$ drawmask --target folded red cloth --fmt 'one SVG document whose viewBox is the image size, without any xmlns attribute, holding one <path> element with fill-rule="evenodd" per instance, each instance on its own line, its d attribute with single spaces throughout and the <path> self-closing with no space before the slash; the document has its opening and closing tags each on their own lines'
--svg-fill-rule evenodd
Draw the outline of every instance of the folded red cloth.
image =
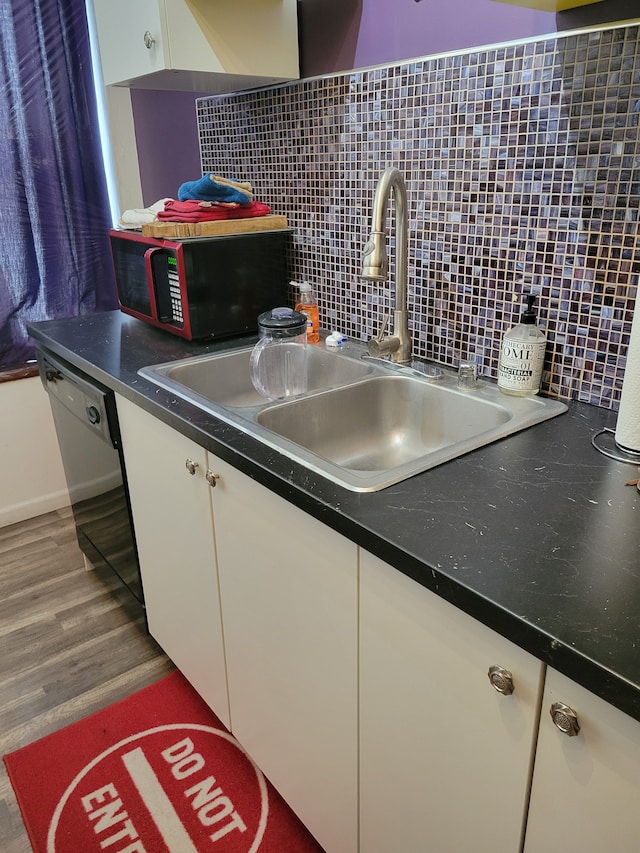
<svg viewBox="0 0 640 853">
<path fill-rule="evenodd" d="M 171 199 L 165 202 L 164 210 L 157 212 L 157 219 L 161 221 L 194 222 L 255 217 L 264 216 L 271 212 L 269 206 L 261 202 L 253 201 L 245 204 L 235 203 L 223 203 L 192 200 L 180 201 Z"/>
</svg>

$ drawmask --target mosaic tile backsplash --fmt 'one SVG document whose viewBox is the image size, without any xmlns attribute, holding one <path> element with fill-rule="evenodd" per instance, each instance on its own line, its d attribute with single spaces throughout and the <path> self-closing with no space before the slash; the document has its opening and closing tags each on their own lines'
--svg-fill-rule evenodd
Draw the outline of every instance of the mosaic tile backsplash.
<svg viewBox="0 0 640 853">
<path fill-rule="evenodd" d="M 555 396 L 577 399 L 607 408 L 618 409 L 640 268 L 638 233 L 640 202 L 640 26 L 632 25 L 436 57 L 300 81 L 259 91 L 200 99 L 197 103 L 202 169 L 252 182 L 256 198 L 269 204 L 274 213 L 286 214 L 294 231 L 291 278 L 311 281 L 317 292 L 322 326 L 364 340 L 376 334 L 393 303 L 394 223 L 389 215 L 391 283 L 364 282 L 360 275 L 362 249 L 369 235 L 373 196 L 379 175 L 390 164 L 406 177 L 409 211 L 409 305 L 414 355 L 456 367 L 461 359 L 475 358 L 483 375 L 496 377 L 501 335 L 517 321 L 527 291 L 536 292 L 539 323 L 549 335 L 542 389 Z"/>
</svg>

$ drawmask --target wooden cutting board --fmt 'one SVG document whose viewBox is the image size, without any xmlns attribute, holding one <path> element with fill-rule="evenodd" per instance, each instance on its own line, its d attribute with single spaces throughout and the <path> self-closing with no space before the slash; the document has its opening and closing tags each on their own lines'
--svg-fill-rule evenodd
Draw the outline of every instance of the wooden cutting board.
<svg viewBox="0 0 640 853">
<path fill-rule="evenodd" d="M 195 223 L 173 222 L 158 222 L 142 225 L 142 234 L 149 237 L 160 238 L 181 238 L 239 234 L 262 231 L 281 230 L 288 228 L 288 221 L 286 216 L 268 214 L 264 216 L 240 219 L 219 220 Z"/>
</svg>

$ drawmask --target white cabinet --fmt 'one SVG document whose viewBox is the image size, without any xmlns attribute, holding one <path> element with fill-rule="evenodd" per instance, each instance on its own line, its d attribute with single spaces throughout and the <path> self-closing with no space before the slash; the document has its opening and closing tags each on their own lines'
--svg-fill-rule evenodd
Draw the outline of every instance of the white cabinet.
<svg viewBox="0 0 640 853">
<path fill-rule="evenodd" d="M 117 400 L 150 632 L 229 728 L 321 844 L 333 853 L 356 853 L 358 824 L 357 647 L 357 546 L 201 448 L 127 400 Z M 220 476 L 213 490 L 206 482 L 207 470 Z M 192 476 L 185 467 L 187 459 L 197 465 Z"/>
<path fill-rule="evenodd" d="M 332 853 L 355 853 L 357 849 L 357 743 L 357 546 L 223 462 L 216 462 L 220 477 L 215 496 L 215 522 L 233 732 L 323 847 Z"/>
<path fill-rule="evenodd" d="M 362 551 L 360 561 L 360 839 L 362 853 L 388 853 L 394 849 L 406 853 L 457 853 L 474 850 L 509 853 L 520 850 L 531 772 L 531 759 L 542 687 L 542 663 L 369 553 Z M 510 695 L 501 695 L 490 685 L 488 669 L 497 665 L 511 672 L 516 690 Z M 545 852 L 561 847 L 552 845 Z"/>
<path fill-rule="evenodd" d="M 551 850 L 636 853 L 640 834 L 640 724 L 551 669 L 547 674 L 543 697 L 544 665 L 526 652 L 216 457 L 125 399 L 117 399 L 150 632 L 250 754 L 324 848 L 333 853 L 411 853 L 489 850 L 493 853 L 547 853 Z M 554 702 L 574 707 L 582 730 L 570 738 L 554 727 L 548 712 Z M 496 692 L 487 675 L 496 666 L 500 687 L 514 683 L 511 695 Z M 219 476 L 213 489 L 206 480 L 207 470 Z"/>
<path fill-rule="evenodd" d="M 610 705 L 554 670 L 548 669 L 546 680 L 524 853 L 548 853 L 552 851 L 579 851 L 583 853 L 637 853 L 640 842 L 640 723 Z M 568 706 L 576 712 L 580 730 L 577 736 L 567 736 L 555 727 L 549 711 L 556 702 Z"/>
<path fill-rule="evenodd" d="M 299 77 L 297 13 L 297 0 L 159 0 L 93 0 L 103 78 L 106 85 L 133 85 L 138 88 L 197 91 L 214 93 L 254 87 Z"/>
<path fill-rule="evenodd" d="M 208 465 L 205 451 L 129 401 L 118 396 L 117 405 L 150 633 L 223 722 L 229 728 L 229 713 L 215 549 L 212 526 L 211 489 L 205 478 Z M 187 468 L 188 459 L 194 464 L 192 475 Z"/>
</svg>

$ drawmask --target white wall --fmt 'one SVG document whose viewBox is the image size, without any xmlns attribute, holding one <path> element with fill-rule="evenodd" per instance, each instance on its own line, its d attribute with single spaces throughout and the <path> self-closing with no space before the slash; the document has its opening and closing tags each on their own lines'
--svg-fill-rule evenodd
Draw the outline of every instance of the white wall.
<svg viewBox="0 0 640 853">
<path fill-rule="evenodd" d="M 110 86 L 105 90 L 106 106 L 111 154 L 115 180 L 115 189 L 117 196 L 115 200 L 118 216 L 125 210 L 144 208 L 139 165 L 130 89 Z"/>
<path fill-rule="evenodd" d="M 38 377 L 0 383 L 0 527 L 45 513 L 70 504 L 48 397 Z"/>
</svg>

